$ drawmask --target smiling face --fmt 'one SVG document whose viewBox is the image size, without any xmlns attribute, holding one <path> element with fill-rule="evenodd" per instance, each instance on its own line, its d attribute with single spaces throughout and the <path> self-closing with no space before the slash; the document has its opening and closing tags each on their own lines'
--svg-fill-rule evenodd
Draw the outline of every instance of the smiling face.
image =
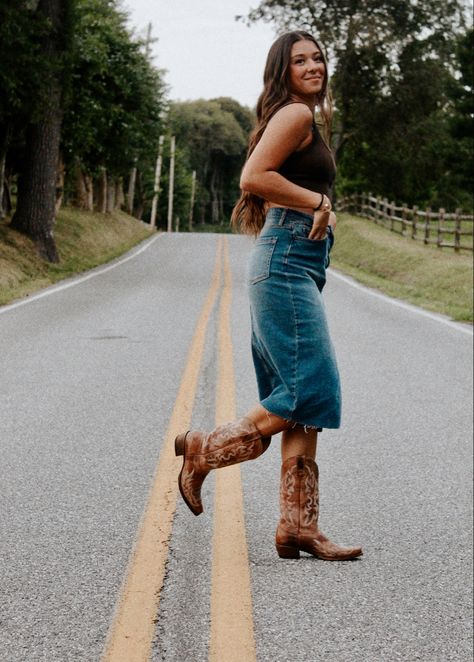
<svg viewBox="0 0 474 662">
<path fill-rule="evenodd" d="M 320 50 L 313 41 L 307 40 L 296 41 L 292 46 L 288 73 L 290 90 L 293 97 L 307 101 L 315 101 L 316 95 L 322 91 L 325 82 L 326 70 L 324 59 Z"/>
</svg>

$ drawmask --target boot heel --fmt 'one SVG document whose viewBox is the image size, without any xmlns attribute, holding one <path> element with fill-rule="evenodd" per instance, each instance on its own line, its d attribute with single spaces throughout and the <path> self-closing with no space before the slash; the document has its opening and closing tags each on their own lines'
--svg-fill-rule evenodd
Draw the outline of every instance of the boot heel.
<svg viewBox="0 0 474 662">
<path fill-rule="evenodd" d="M 300 559 L 300 552 L 298 548 L 294 547 L 286 546 L 277 544 L 276 547 L 278 554 L 280 558 L 293 559 Z"/>
<path fill-rule="evenodd" d="M 184 456 L 185 441 L 187 434 L 188 433 L 186 433 L 178 435 L 175 439 L 175 455 L 178 456 Z"/>
</svg>

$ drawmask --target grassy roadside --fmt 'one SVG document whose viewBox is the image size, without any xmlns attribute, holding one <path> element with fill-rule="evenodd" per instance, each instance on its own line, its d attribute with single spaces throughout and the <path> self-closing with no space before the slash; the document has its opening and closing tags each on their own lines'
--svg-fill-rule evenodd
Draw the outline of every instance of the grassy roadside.
<svg viewBox="0 0 474 662">
<path fill-rule="evenodd" d="M 376 288 L 387 294 L 433 311 L 441 313 L 460 321 L 473 321 L 472 294 L 473 272 L 472 254 L 455 255 L 451 250 L 426 246 L 399 236 L 366 220 L 339 213 L 336 242 L 332 256 L 332 265 L 366 285 Z M 0 305 L 25 296 L 67 277 L 102 264 L 120 255 L 151 234 L 148 227 L 122 212 L 106 215 L 66 208 L 59 212 L 55 235 L 61 260 L 60 265 L 50 265 L 40 259 L 32 241 L 9 228 L 6 221 L 0 221 Z M 194 230 L 214 231 L 229 230 L 228 226 L 200 226 L 196 224 Z"/>
<path fill-rule="evenodd" d="M 142 240 L 152 235 L 149 227 L 124 213 L 119 211 L 109 215 L 88 212 L 71 208 L 64 208 L 59 212 L 55 230 L 55 236 L 61 263 L 56 265 L 46 263 L 39 257 L 32 241 L 9 227 L 6 220 L 0 221 L 0 304 L 4 304 L 37 291 L 67 277 L 94 267 L 111 260 L 125 252 Z"/>
<path fill-rule="evenodd" d="M 458 321 L 473 321 L 473 265 L 472 254 L 455 254 L 452 249 L 440 249 L 422 244 L 399 236 L 379 226 L 368 220 L 341 213 L 338 217 L 335 246 L 331 258 L 332 265 L 366 285 L 376 288 L 389 295 L 404 300 L 432 311 L 444 314 Z"/>
</svg>

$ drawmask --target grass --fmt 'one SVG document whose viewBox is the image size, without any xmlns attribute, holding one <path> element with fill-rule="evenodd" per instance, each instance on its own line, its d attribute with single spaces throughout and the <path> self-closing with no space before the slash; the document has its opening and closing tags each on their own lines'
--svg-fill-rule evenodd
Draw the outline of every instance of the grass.
<svg viewBox="0 0 474 662">
<path fill-rule="evenodd" d="M 472 254 L 455 254 L 452 249 L 440 249 L 404 238 L 368 220 L 341 213 L 338 217 L 335 246 L 331 259 L 333 266 L 352 276 L 362 283 L 393 296 L 460 321 L 473 321 L 472 292 L 473 273 Z M 33 242 L 10 228 L 6 221 L 0 221 L 0 305 L 25 296 L 65 278 L 102 264 L 120 255 L 151 234 L 149 227 L 122 212 L 107 215 L 66 208 L 59 212 L 55 233 L 61 264 L 55 265 L 46 263 L 38 255 Z M 194 231 L 229 232 L 229 225 L 217 226 L 195 224 Z"/>
<path fill-rule="evenodd" d="M 9 227 L 7 218 L 0 222 L 0 304 L 4 304 L 37 291 L 67 277 L 87 270 L 109 261 L 124 253 L 142 240 L 150 236 L 151 232 L 148 226 L 120 211 L 107 215 L 70 208 L 65 208 L 59 211 L 55 229 L 55 237 L 60 258 L 60 264 L 50 264 L 40 258 L 33 241 Z"/>
<path fill-rule="evenodd" d="M 455 254 L 453 249 L 431 247 L 399 236 L 368 220 L 342 213 L 338 217 L 335 246 L 331 258 L 332 265 L 366 285 L 376 288 L 387 294 L 404 300 L 432 311 L 444 314 L 456 320 L 473 322 L 473 267 L 472 254 Z"/>
</svg>

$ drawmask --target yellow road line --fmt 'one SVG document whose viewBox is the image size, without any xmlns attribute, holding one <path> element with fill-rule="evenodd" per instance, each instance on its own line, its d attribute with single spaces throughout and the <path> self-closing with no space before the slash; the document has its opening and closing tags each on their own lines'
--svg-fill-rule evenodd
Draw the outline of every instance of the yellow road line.
<svg viewBox="0 0 474 662">
<path fill-rule="evenodd" d="M 209 291 L 199 319 L 189 352 L 184 372 L 166 434 L 146 509 L 143 516 L 138 534 L 102 659 L 103 662 L 146 662 L 150 659 L 152 641 L 155 629 L 154 620 L 157 614 L 176 503 L 177 489 L 177 476 L 182 459 L 174 457 L 174 439 L 177 434 L 188 428 L 190 424 L 208 323 L 220 286 L 222 241 L 219 239 L 214 270 Z"/>
<path fill-rule="evenodd" d="M 214 518 L 211 615 L 211 628 L 209 662 L 254 662 L 256 658 L 250 578 L 248 560 L 240 469 L 239 464 L 216 471 L 216 482 Z M 232 277 L 229 264 L 227 239 L 224 242 L 224 288 L 221 297 L 219 320 L 218 349 L 218 381 L 216 393 L 216 425 L 235 419 L 236 412 L 231 330 Z"/>
</svg>

